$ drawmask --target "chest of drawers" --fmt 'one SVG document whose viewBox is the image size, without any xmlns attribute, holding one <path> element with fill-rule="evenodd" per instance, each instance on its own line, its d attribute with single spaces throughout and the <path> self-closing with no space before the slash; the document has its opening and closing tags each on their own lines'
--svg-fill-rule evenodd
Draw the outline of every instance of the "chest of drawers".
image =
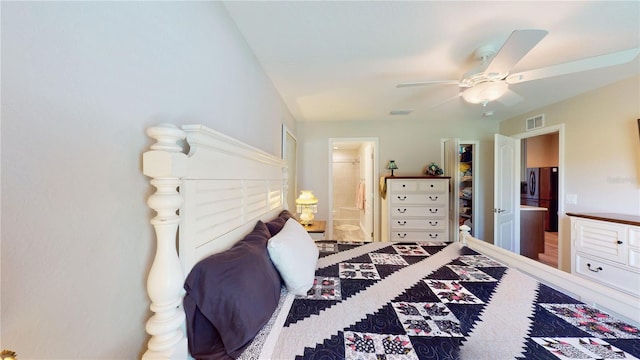
<svg viewBox="0 0 640 360">
<path fill-rule="evenodd" d="M 567 214 L 571 216 L 572 250 L 572 273 L 593 280 L 638 297 L 640 293 L 640 225 L 631 221 L 621 222 L 614 218 L 609 221 L 605 218 L 596 217 L 580 214 Z"/>
<path fill-rule="evenodd" d="M 449 211 L 449 178 L 395 178 L 387 180 L 387 218 L 388 240 L 393 241 L 449 241 L 449 223 L 448 219 Z"/>
</svg>

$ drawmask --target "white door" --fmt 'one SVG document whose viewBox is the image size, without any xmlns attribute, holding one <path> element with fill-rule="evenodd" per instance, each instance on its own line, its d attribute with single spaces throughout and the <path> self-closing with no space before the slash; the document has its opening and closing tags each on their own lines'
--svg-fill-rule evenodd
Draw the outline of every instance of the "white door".
<svg viewBox="0 0 640 360">
<path fill-rule="evenodd" d="M 519 198 L 520 192 L 517 173 L 520 167 L 520 141 L 495 133 L 494 166 L 494 245 L 519 254 L 520 253 Z"/>
<path fill-rule="evenodd" d="M 460 181 L 459 176 L 459 139 L 453 138 L 444 140 L 444 155 L 443 166 L 444 176 L 451 176 L 450 185 L 450 212 L 449 216 L 450 222 L 450 231 L 451 241 L 456 241 L 459 233 L 459 203 L 458 199 L 459 193 L 459 185 Z"/>
<path fill-rule="evenodd" d="M 362 227 L 365 235 L 365 240 L 372 240 L 373 238 L 374 227 L 373 223 L 374 197 L 374 191 L 375 179 L 373 169 L 373 160 L 374 156 L 373 151 L 373 143 L 365 143 L 363 146 L 363 151 L 361 163 L 363 163 L 361 170 L 362 174 L 361 176 L 364 180 L 364 200 L 365 205 L 364 212 L 361 216 Z"/>
</svg>

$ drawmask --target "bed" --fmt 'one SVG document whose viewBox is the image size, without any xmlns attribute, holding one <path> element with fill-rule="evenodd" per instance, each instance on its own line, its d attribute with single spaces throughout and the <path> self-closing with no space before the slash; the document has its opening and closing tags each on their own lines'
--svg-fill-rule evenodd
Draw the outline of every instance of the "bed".
<svg viewBox="0 0 640 360">
<path fill-rule="evenodd" d="M 143 359 L 189 359 L 189 348 L 197 358 L 326 359 L 589 359 L 640 358 L 640 309 L 637 296 L 618 292 L 503 250 L 469 235 L 468 228 L 461 226 L 460 241 L 452 243 L 385 243 L 353 244 L 328 241 L 315 243 L 303 235 L 283 203 L 288 190 L 285 161 L 201 125 L 158 125 L 146 131 L 155 142 L 143 156 L 143 171 L 155 189 L 147 203 L 157 214 L 151 221 L 156 233 L 157 249 L 148 277 L 147 286 L 152 314 L 145 326 L 150 338 Z M 282 241 L 285 251 L 271 249 Z M 229 289 L 244 288 L 241 293 Z"/>
</svg>

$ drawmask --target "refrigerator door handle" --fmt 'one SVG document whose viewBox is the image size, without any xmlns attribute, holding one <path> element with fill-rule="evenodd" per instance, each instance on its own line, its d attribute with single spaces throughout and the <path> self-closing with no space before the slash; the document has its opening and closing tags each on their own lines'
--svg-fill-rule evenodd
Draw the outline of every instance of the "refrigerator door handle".
<svg viewBox="0 0 640 360">
<path fill-rule="evenodd" d="M 532 196 L 537 195 L 535 194 L 536 190 L 536 178 L 535 173 L 534 171 L 530 171 L 529 174 L 529 194 Z"/>
</svg>

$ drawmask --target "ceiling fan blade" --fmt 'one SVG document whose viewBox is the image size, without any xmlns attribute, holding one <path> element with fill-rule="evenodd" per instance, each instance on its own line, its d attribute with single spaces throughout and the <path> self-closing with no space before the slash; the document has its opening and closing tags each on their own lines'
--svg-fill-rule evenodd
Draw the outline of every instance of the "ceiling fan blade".
<svg viewBox="0 0 640 360">
<path fill-rule="evenodd" d="M 431 81 L 413 82 L 401 83 L 395 86 L 397 87 L 395 88 L 413 87 L 417 86 L 432 85 L 442 84 L 443 85 L 460 85 L 460 82 L 457 80 L 443 80 L 441 81 Z"/>
<path fill-rule="evenodd" d="M 512 106 L 522 101 L 523 99 L 522 97 L 513 91 L 509 89 L 504 95 L 497 100 L 501 103 L 506 106 Z"/>
<path fill-rule="evenodd" d="M 528 29 L 530 30 L 519 30 L 513 31 L 507 40 L 504 44 L 491 60 L 484 72 L 485 77 L 493 79 L 502 79 L 507 76 L 513 67 L 540 41 L 549 33 L 545 30 Z"/>
<path fill-rule="evenodd" d="M 601 68 L 624 64 L 634 59 L 640 52 L 640 47 L 630 49 L 599 56 L 579 60 L 551 66 L 522 72 L 510 75 L 506 78 L 507 84 L 513 84 L 545 78 L 586 71 Z"/>
</svg>

